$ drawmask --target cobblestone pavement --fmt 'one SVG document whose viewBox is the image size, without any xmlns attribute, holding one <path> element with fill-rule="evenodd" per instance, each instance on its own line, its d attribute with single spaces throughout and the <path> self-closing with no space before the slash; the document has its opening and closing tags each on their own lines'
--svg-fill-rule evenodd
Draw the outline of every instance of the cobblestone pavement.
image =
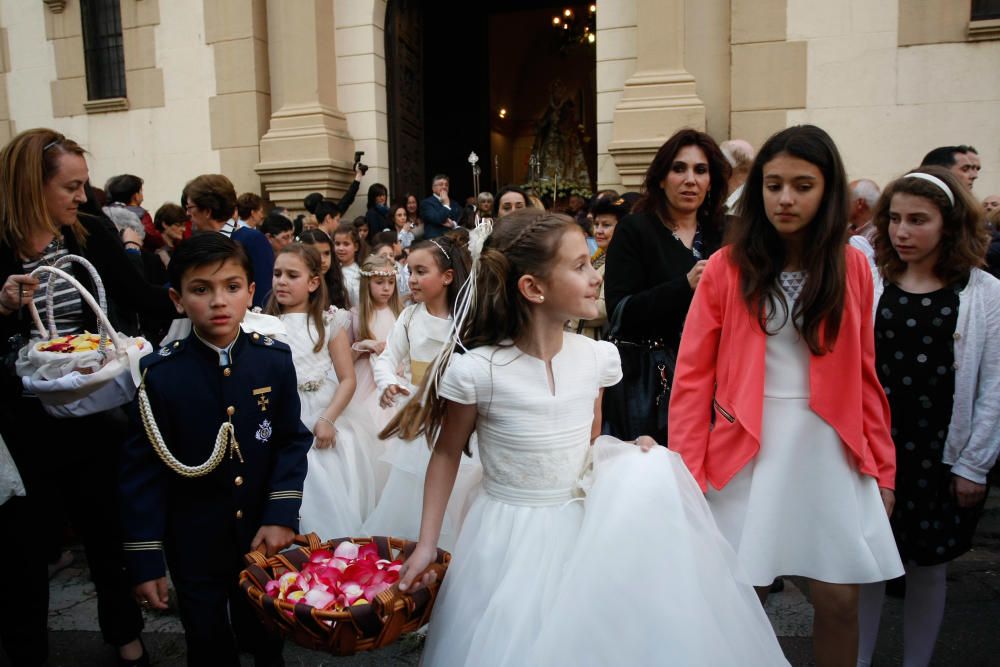
<svg viewBox="0 0 1000 667">
<path fill-rule="evenodd" d="M 953 563 L 950 571 L 947 609 L 933 665 L 971 667 L 1000 666 L 1000 495 L 995 487 L 978 534 L 976 548 Z M 50 664 L 54 667 L 95 667 L 115 664 L 113 652 L 102 643 L 97 625 L 96 601 L 93 585 L 89 582 L 82 552 L 77 548 L 74 563 L 53 578 L 50 588 Z M 796 667 L 811 665 L 811 635 L 812 613 L 805 582 L 787 577 L 784 592 L 771 595 L 766 608 L 789 661 Z M 289 644 L 284 655 L 289 666 L 381 667 L 419 664 L 420 637 L 410 636 L 385 649 L 349 658 L 333 658 Z M 146 612 L 145 642 L 156 666 L 179 667 L 185 665 L 183 636 L 179 621 L 174 614 Z M 901 665 L 902 601 L 888 596 L 884 611 L 880 639 L 876 655 L 876 667 Z M 7 661 L 0 655 L 0 667 L 8 667 Z M 669 649 L 665 646 L 665 662 L 669 661 Z M 251 665 L 253 661 L 246 658 L 243 665 Z"/>
</svg>

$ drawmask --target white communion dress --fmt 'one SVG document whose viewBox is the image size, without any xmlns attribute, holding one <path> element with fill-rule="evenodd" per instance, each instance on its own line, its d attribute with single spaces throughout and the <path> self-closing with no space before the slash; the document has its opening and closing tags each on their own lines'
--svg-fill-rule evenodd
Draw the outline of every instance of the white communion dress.
<svg viewBox="0 0 1000 667">
<path fill-rule="evenodd" d="M 321 449 L 312 446 L 307 455 L 308 469 L 303 488 L 303 498 L 300 513 L 300 529 L 303 534 L 314 532 L 323 540 L 340 537 L 362 536 L 362 520 L 375 504 L 375 487 L 364 427 L 364 416 L 348 405 L 335 421 L 336 441 L 333 447 Z M 350 326 L 350 313 L 345 310 L 338 310 L 333 314 L 325 314 L 325 343 L 318 352 L 313 349 L 319 337 L 317 329 L 305 313 L 291 313 L 280 316 L 287 329 L 287 341 L 291 348 L 297 376 L 302 422 L 311 432 L 315 428 L 318 418 L 329 405 L 339 385 L 329 352 L 329 344 L 334 337 Z"/>
<path fill-rule="evenodd" d="M 788 317 L 767 340 L 761 443 L 759 453 L 720 490 L 709 488 L 707 498 L 719 528 L 734 547 L 750 584 L 766 587 L 779 575 L 798 575 L 830 583 L 868 583 L 892 579 L 904 573 L 876 480 L 859 472 L 854 460 L 835 430 L 809 407 L 809 349 Z M 785 272 L 781 278 L 791 307 L 805 278 L 803 272 Z"/>
<path fill-rule="evenodd" d="M 546 363 L 511 346 L 482 346 L 453 359 L 444 376 L 440 394 L 451 401 L 477 406 L 477 432 L 483 471 L 482 487 L 468 511 L 431 619 L 423 660 L 428 667 L 479 666 L 733 665 L 752 666 L 787 665 L 768 620 L 751 586 L 737 582 L 738 567 L 734 552 L 717 529 L 703 495 L 678 455 L 660 446 L 644 454 L 637 446 L 604 435 L 591 447 L 592 411 L 600 390 L 621 380 L 621 366 L 617 351 L 611 344 L 566 332 L 561 351 L 550 361 L 555 390 L 550 390 Z"/>
<path fill-rule="evenodd" d="M 423 501 L 424 480 L 431 453 L 425 436 L 413 440 L 391 439 L 386 442 L 386 453 L 381 460 L 389 466 L 388 477 L 375 508 L 364 524 L 365 534 L 390 536 L 413 540 L 418 540 Z M 421 302 L 403 310 L 396 321 L 384 351 L 374 362 L 374 375 L 379 397 L 392 383 L 404 387 L 411 393 L 397 398 L 397 405 L 401 405 L 413 398 L 428 368 L 451 333 L 452 318 L 439 318 L 430 314 Z M 481 478 L 481 468 L 472 442 L 473 458 L 463 456 L 455 488 L 444 519 L 439 546 L 447 551 L 453 546 L 466 509 L 469 495 Z"/>
<path fill-rule="evenodd" d="M 378 438 L 378 434 L 398 411 L 398 405 L 391 408 L 381 408 L 379 401 L 380 396 L 374 378 L 373 367 L 378 355 L 368 354 L 361 354 L 354 363 L 357 385 L 352 405 L 367 416 L 365 426 L 369 436 L 368 441 L 370 446 L 369 455 L 373 463 L 377 493 L 381 493 L 389 473 L 389 464 L 383 460 L 386 450 L 386 443 Z M 374 341 L 380 342 L 387 341 L 396 320 L 394 313 L 389 307 L 374 310 L 370 330 Z M 359 325 L 357 308 L 352 308 L 353 341 L 359 342 Z"/>
</svg>

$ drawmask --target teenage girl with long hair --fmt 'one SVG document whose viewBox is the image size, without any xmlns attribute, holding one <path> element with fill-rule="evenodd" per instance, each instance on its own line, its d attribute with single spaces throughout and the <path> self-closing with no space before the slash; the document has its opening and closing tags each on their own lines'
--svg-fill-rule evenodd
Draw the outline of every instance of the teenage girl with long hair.
<svg viewBox="0 0 1000 667">
<path fill-rule="evenodd" d="M 300 242 L 316 249 L 321 259 L 321 269 L 324 283 L 326 287 L 327 304 L 340 308 L 349 308 L 348 299 L 341 270 L 339 261 L 334 253 L 333 242 L 323 230 L 316 228 L 304 231 L 299 238 Z"/>
<path fill-rule="evenodd" d="M 893 504 L 895 461 L 886 400 L 875 372 L 872 321 L 872 275 L 863 253 L 845 245 L 848 193 L 843 165 L 833 140 L 822 129 L 808 125 L 789 128 L 769 138 L 752 166 L 740 203 L 743 216 L 731 229 L 732 242 L 707 261 L 684 326 L 670 405 L 668 445 L 680 453 L 707 496 L 718 526 L 733 546 L 749 580 L 763 598 L 777 575 L 798 575 L 809 579 L 810 596 L 815 608 L 814 645 L 817 665 L 854 666 L 857 652 L 859 584 L 893 578 L 903 571 L 886 516 Z"/>
<path fill-rule="evenodd" d="M 296 242 L 283 248 L 276 257 L 272 290 L 266 309 L 267 314 L 279 316 L 286 328 L 297 376 L 302 422 L 316 438 L 308 454 L 308 471 L 303 488 L 300 528 L 303 533 L 316 532 L 323 540 L 360 534 L 362 520 L 374 505 L 375 487 L 364 428 L 365 416 L 349 408 L 356 384 L 349 342 L 350 316 L 344 309 L 331 314 L 327 311 L 320 256 L 314 247 Z"/>
<path fill-rule="evenodd" d="M 926 666 L 930 663 L 945 609 L 947 563 L 968 551 L 987 496 L 989 474 L 1000 450 L 1000 368 L 1000 282 L 981 269 L 988 242 L 981 207 L 950 172 L 938 167 L 922 167 L 888 184 L 874 210 L 876 260 L 878 267 L 874 303 L 876 367 L 890 405 L 897 464 L 896 502 L 890 521 L 906 572 L 903 624 L 903 666 Z M 885 584 L 878 582 L 862 587 L 859 666 L 870 665 L 876 642 Z"/>
<path fill-rule="evenodd" d="M 425 432 L 435 443 L 427 470 L 419 544 L 402 569 L 400 589 L 414 590 L 428 583 L 426 567 L 434 558 L 445 511 L 462 456 L 475 430 L 482 455 L 483 482 L 465 521 L 431 619 L 423 660 L 427 665 L 776 665 L 787 664 L 752 588 L 733 579 L 734 554 L 714 525 L 708 507 L 680 457 L 643 435 L 635 444 L 599 436 L 601 391 L 622 378 L 618 353 L 612 345 L 562 330 L 567 318 L 594 318 L 601 279 L 590 263 L 590 252 L 580 227 L 567 217 L 528 210 L 507 215 L 484 244 L 466 298 L 457 310 L 463 316 L 457 348 L 467 352 L 442 357 L 443 373 L 430 372 L 420 390 L 428 392 L 422 404 L 410 402 L 397 423 L 404 436 Z M 477 249 L 488 226 L 475 229 L 471 248 Z"/>
</svg>

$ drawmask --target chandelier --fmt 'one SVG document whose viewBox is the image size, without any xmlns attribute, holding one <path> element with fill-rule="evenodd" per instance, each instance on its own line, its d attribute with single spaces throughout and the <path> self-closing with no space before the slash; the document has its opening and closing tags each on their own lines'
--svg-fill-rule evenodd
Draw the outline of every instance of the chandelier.
<svg viewBox="0 0 1000 667">
<path fill-rule="evenodd" d="M 596 41 L 596 4 L 590 4 L 585 15 L 569 7 L 563 9 L 551 18 L 552 27 L 555 32 L 555 37 L 559 44 L 560 51 L 564 52 L 574 47 L 586 44 L 593 45 Z"/>
</svg>

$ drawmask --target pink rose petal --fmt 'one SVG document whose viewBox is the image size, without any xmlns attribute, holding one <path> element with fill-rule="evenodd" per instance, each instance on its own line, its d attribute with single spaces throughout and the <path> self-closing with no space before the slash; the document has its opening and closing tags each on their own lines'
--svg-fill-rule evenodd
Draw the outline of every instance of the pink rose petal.
<svg viewBox="0 0 1000 667">
<path fill-rule="evenodd" d="M 317 589 L 313 589 L 306 593 L 303 602 L 319 609 L 325 609 L 333 605 L 336 599 L 336 596 L 325 591 L 321 591 Z"/>
<path fill-rule="evenodd" d="M 338 544 L 334 552 L 334 556 L 340 558 L 347 560 L 351 560 L 358 557 L 359 550 L 359 546 L 349 541 L 345 541 Z"/>
<path fill-rule="evenodd" d="M 377 546 L 373 543 L 369 543 L 359 548 L 357 558 L 359 560 L 366 560 L 377 561 L 379 557 Z"/>
</svg>

